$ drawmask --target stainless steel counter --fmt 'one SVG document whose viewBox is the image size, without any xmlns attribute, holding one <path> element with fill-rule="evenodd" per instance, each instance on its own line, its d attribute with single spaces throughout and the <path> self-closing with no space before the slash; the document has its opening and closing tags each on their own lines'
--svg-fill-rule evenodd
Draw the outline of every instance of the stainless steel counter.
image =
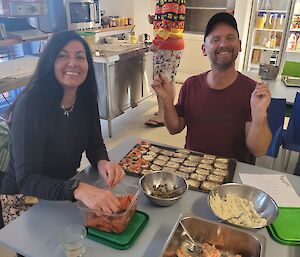
<svg viewBox="0 0 300 257">
<path fill-rule="evenodd" d="M 82 224 L 83 222 L 75 203 L 65 202 L 60 202 L 42 201 L 7 226 L 0 230 L 0 242 L 12 249 L 28 257 L 64 257 L 63 248 L 59 241 L 59 233 L 63 227 L 73 223 Z M 189 190 L 180 201 L 170 207 L 160 207 L 152 205 L 144 195 L 140 195 L 138 202 L 138 209 L 149 214 L 150 218 L 149 222 L 138 238 L 133 247 L 127 250 L 117 250 L 91 240 L 86 240 L 86 257 L 96 257 L 100 256 L 111 257 L 119 256 L 126 257 L 158 257 L 181 212 L 182 213 L 189 213 L 198 217 L 214 221 L 218 220 L 213 214 L 209 208 L 207 202 L 207 194 L 201 192 Z M 266 229 L 261 229 L 256 232 L 266 237 L 265 257 L 300 257 L 300 246 L 289 246 L 280 244 L 271 239 Z M 276 174 L 280 173 L 271 170 L 238 162 L 234 178 L 234 181 L 240 182 L 239 173 L 266 174 Z M 137 138 L 129 138 L 109 152 L 109 157 L 114 161 L 118 161 L 129 152 L 136 142 Z M 88 170 L 80 174 L 80 179 L 91 183 L 99 178 L 97 173 L 92 170 Z M 300 176 L 285 174 L 288 178 L 298 194 L 300 194 Z M 126 176 L 123 182 L 138 185 L 138 178 Z"/>
<path fill-rule="evenodd" d="M 115 43 L 117 44 L 102 44 L 96 45 L 96 55 L 93 56 L 95 71 L 98 86 L 99 98 L 99 110 L 101 119 L 106 119 L 108 123 L 109 136 L 112 137 L 112 128 L 111 123 L 112 119 L 122 114 L 128 108 L 136 106 L 139 102 L 151 95 L 150 86 L 152 82 L 153 72 L 153 52 L 148 52 L 143 44 Z M 24 57 L 0 63 L 0 94 L 26 85 L 29 81 L 36 67 L 38 61 L 38 57 L 32 56 L 26 56 Z"/>
<path fill-rule="evenodd" d="M 112 137 L 112 127 L 111 123 L 112 119 L 122 114 L 127 109 L 131 107 L 135 107 L 139 102 L 151 95 L 150 86 L 152 82 L 153 70 L 153 52 L 148 52 L 144 45 L 136 44 L 104 44 L 96 46 L 96 52 L 98 56 L 94 56 L 94 63 L 99 95 L 98 102 L 100 115 L 101 119 L 106 119 L 108 122 L 108 126 L 109 136 Z"/>
</svg>

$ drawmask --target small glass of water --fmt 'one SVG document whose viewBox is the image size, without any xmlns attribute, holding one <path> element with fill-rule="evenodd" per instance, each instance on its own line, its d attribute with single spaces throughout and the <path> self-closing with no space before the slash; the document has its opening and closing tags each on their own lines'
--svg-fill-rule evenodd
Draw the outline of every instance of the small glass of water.
<svg viewBox="0 0 300 257">
<path fill-rule="evenodd" d="M 82 226 L 78 224 L 72 224 L 63 229 L 60 235 L 60 239 L 64 248 L 66 257 L 80 257 L 84 256 L 85 252 L 84 240 L 85 240 L 87 234 L 86 229 Z"/>
</svg>

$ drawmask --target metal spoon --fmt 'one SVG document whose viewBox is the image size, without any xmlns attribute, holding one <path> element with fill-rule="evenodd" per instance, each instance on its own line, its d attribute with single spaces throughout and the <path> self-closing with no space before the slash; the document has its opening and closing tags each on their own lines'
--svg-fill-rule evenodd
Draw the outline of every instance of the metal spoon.
<svg viewBox="0 0 300 257">
<path fill-rule="evenodd" d="M 200 248 L 199 244 L 195 242 L 195 241 L 186 228 L 181 221 L 179 222 L 181 226 L 188 238 L 189 238 L 190 242 L 188 241 L 186 241 L 187 245 L 187 247 L 192 253 L 191 257 L 192 256 L 200 256 L 200 253 L 202 253 L 202 249 Z"/>
<path fill-rule="evenodd" d="M 241 212 L 238 216 L 234 216 L 223 220 L 218 221 L 221 222 L 227 222 L 232 219 L 237 219 L 241 217 L 244 213 L 245 212 Z"/>
<path fill-rule="evenodd" d="M 180 191 L 181 192 L 182 192 L 186 189 L 184 187 L 180 187 L 180 188 L 175 189 L 171 191 L 167 191 L 166 193 L 167 195 L 175 193 Z"/>
</svg>

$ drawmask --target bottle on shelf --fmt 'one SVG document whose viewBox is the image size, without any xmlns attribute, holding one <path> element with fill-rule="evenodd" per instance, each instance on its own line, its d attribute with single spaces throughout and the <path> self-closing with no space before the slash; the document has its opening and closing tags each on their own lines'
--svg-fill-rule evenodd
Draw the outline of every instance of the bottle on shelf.
<svg viewBox="0 0 300 257">
<path fill-rule="evenodd" d="M 261 50 L 257 49 L 254 49 L 252 54 L 252 58 L 251 63 L 254 64 L 258 64 L 260 62 L 260 58 Z"/>
<path fill-rule="evenodd" d="M 291 33 L 289 39 L 288 38 L 287 50 L 293 51 L 296 49 L 296 45 L 297 41 L 296 43 L 297 38 L 295 33 Z"/>
<path fill-rule="evenodd" d="M 256 46 L 260 45 L 261 34 L 260 31 L 255 31 L 254 44 L 254 45 L 258 45 Z"/>
<path fill-rule="evenodd" d="M 136 44 L 137 43 L 137 39 L 135 35 L 135 32 L 133 31 L 132 30 L 130 39 L 131 43 Z"/>
<path fill-rule="evenodd" d="M 276 46 L 276 32 L 273 32 L 271 38 L 271 42 L 270 46 L 271 48 L 275 48 Z"/>
<path fill-rule="evenodd" d="M 278 32 L 277 34 L 276 32 L 276 46 L 280 46 L 282 37 L 282 32 Z"/>
<path fill-rule="evenodd" d="M 272 32 L 269 32 L 267 36 L 264 37 L 263 46 L 267 48 L 270 48 L 271 46 L 271 44 Z"/>
<path fill-rule="evenodd" d="M 296 51 L 300 51 L 300 35 L 299 33 L 296 45 Z"/>
</svg>

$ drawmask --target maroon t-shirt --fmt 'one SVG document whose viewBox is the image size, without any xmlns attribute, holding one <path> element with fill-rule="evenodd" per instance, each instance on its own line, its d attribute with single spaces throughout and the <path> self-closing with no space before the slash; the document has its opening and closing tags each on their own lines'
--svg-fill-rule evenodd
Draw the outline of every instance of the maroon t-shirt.
<svg viewBox="0 0 300 257">
<path fill-rule="evenodd" d="M 187 131 L 185 148 L 192 150 L 213 154 L 236 159 L 243 162 L 249 162 L 251 159 L 251 155 L 246 145 L 245 136 L 245 123 L 252 120 L 251 116 L 250 99 L 251 95 L 257 83 L 239 72 L 236 80 L 232 84 L 226 88 L 221 90 L 216 90 L 209 87 L 206 80 L 207 72 L 205 73 L 191 77 L 185 81 L 180 92 L 178 102 L 175 106 L 177 112 L 180 117 L 184 117 L 187 125 Z"/>
</svg>

